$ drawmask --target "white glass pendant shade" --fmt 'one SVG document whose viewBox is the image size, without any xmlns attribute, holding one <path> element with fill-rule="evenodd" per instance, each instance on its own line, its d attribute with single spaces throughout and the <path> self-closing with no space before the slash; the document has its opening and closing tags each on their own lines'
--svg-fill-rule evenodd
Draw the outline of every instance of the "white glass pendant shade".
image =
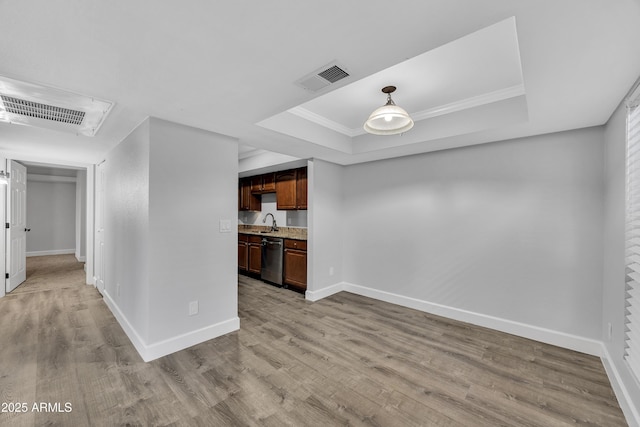
<svg viewBox="0 0 640 427">
<path fill-rule="evenodd" d="M 406 111 L 402 108 L 396 105 L 391 98 L 390 93 L 394 91 L 396 87 L 390 86 L 381 90 L 388 95 L 387 104 L 374 110 L 364 125 L 364 130 L 369 133 L 379 135 L 390 135 L 403 133 L 409 130 L 414 126 L 414 122 Z"/>
</svg>

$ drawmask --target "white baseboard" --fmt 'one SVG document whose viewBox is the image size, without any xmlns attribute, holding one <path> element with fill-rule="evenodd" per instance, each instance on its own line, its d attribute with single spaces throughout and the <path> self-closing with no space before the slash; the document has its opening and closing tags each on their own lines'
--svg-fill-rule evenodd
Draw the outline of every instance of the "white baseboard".
<svg viewBox="0 0 640 427">
<path fill-rule="evenodd" d="M 486 315 L 396 294 L 345 282 L 341 282 L 316 291 L 307 291 L 305 295 L 307 300 L 316 301 L 342 291 L 372 298 L 444 317 L 469 323 L 577 351 L 600 357 L 624 415 L 630 427 L 640 427 L 640 409 L 636 406 L 623 382 L 615 364 L 611 362 L 611 357 L 605 345 L 600 341 L 500 318 Z"/>
<path fill-rule="evenodd" d="M 603 342 L 602 347 L 603 356 L 601 357 L 604 367 L 620 406 L 630 427 L 640 427 L 640 408 L 635 405 L 627 388 L 622 380 L 621 375 L 616 366 L 613 362 L 610 354 Z"/>
<path fill-rule="evenodd" d="M 349 292 L 425 312 L 512 334 L 523 337 L 596 356 L 602 356 L 602 346 L 600 341 L 526 324 L 505 319 L 443 305 L 383 291 L 349 283 L 343 283 L 343 290 Z"/>
<path fill-rule="evenodd" d="M 192 346 L 229 333 L 239 330 L 240 326 L 240 319 L 236 317 L 218 323 L 165 340 L 157 343 L 151 344 L 146 347 L 146 356 L 142 358 L 147 362 Z"/>
<path fill-rule="evenodd" d="M 78 262 L 86 262 L 86 257 L 84 256 L 80 256 L 76 255 L 76 258 Z"/>
<path fill-rule="evenodd" d="M 110 296 L 105 290 L 103 298 L 141 357 L 146 363 L 156 359 L 176 352 L 211 339 L 215 338 L 240 329 L 240 321 L 238 317 L 233 318 L 193 331 L 152 344 L 146 344 Z"/>
<path fill-rule="evenodd" d="M 344 282 L 340 282 L 318 290 L 312 291 L 307 290 L 305 293 L 305 298 L 310 301 L 314 302 L 327 297 L 336 293 L 343 291 L 345 283 Z"/>
<path fill-rule="evenodd" d="M 58 250 L 36 251 L 26 252 L 26 257 L 46 256 L 53 255 L 74 254 L 75 254 L 75 249 L 60 249 Z"/>
<path fill-rule="evenodd" d="M 121 311 L 118 306 L 111 297 L 105 290 L 103 295 L 103 299 L 114 316 L 143 360 L 148 361 L 145 359 L 146 349 L 146 345 L 133 326 L 129 322 L 126 316 Z"/>
</svg>

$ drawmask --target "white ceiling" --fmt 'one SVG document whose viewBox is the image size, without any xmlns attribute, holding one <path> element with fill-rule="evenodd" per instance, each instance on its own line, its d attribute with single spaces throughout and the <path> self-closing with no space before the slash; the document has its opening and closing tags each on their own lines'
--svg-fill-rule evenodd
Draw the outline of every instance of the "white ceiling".
<svg viewBox="0 0 640 427">
<path fill-rule="evenodd" d="M 530 1 L 424 0 L 392 2 L 376 0 L 305 2 L 282 0 L 243 2 L 209 2 L 202 0 L 159 2 L 150 0 L 99 2 L 0 1 L 0 27 L 4 36 L 0 48 L 0 75 L 50 86 L 115 102 L 115 106 L 95 137 L 76 136 L 50 130 L 0 123 L 0 150 L 7 155 L 51 162 L 97 162 L 148 115 L 236 137 L 246 154 L 254 150 L 269 150 L 302 158 L 313 157 L 346 164 L 569 129 L 604 124 L 640 73 L 640 3 L 635 0 L 596 0 Z M 352 129 L 385 100 L 379 89 L 388 83 L 399 87 L 393 99 L 412 113 L 454 105 L 454 109 L 418 122 L 413 130 L 400 137 L 349 136 L 286 111 L 300 107 Z M 317 93 L 307 92 L 293 82 L 335 59 L 346 67 L 351 76 Z M 493 26 L 513 22 L 513 34 L 487 35 Z M 276 131 L 256 124 L 271 120 L 278 121 Z M 491 93 L 504 96 L 503 100 L 489 98 Z"/>
</svg>

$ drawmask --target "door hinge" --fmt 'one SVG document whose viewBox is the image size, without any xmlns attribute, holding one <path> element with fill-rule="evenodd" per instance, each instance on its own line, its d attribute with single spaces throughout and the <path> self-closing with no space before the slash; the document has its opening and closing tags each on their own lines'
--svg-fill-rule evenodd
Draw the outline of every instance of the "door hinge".
<svg viewBox="0 0 640 427">
<path fill-rule="evenodd" d="M 5 225 L 5 228 L 8 229 L 10 228 L 10 223 L 7 222 Z"/>
<path fill-rule="evenodd" d="M 9 279 L 9 273 L 6 273 L 5 276 L 6 279 Z"/>
</svg>

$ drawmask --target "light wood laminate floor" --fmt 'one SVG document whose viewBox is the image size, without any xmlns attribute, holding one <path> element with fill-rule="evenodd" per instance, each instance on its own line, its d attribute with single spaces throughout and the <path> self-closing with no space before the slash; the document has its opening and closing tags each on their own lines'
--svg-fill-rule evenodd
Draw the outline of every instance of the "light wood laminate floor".
<svg viewBox="0 0 640 427">
<path fill-rule="evenodd" d="M 573 425 L 626 426 L 601 362 L 598 358 L 342 292 L 313 304 L 306 301 L 302 295 L 241 276 L 239 280 L 239 310 L 241 330 L 146 364 L 142 361 L 95 289 L 83 284 L 84 272 L 72 256 L 29 258 L 27 282 L 0 301 L 0 402 L 27 402 L 28 413 L 0 413 L 0 425 L 15 426 L 52 425 L 75 426 L 156 425 L 191 426 L 248 425 L 284 426 L 378 425 L 383 426 L 558 426 Z M 31 412 L 33 402 L 72 404 L 71 413 Z"/>
</svg>

